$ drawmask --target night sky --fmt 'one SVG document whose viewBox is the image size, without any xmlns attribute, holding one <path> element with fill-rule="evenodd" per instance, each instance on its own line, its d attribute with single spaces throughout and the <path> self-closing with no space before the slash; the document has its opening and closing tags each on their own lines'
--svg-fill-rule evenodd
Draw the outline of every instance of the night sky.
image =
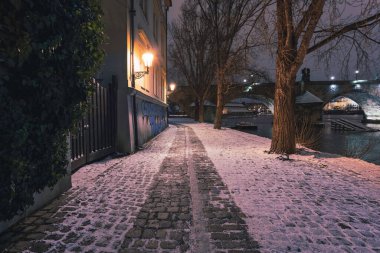
<svg viewBox="0 0 380 253">
<path fill-rule="evenodd" d="M 311 55 L 308 55 L 305 60 L 304 66 L 300 68 L 307 67 L 311 69 L 311 80 L 327 80 L 332 75 L 334 75 L 336 80 L 344 79 L 340 72 L 340 67 L 341 65 L 338 60 L 329 70 L 326 71 L 325 64 L 318 64 L 316 58 Z M 257 61 L 260 62 L 260 68 L 266 70 L 270 75 L 272 79 L 274 79 L 275 67 L 275 58 L 268 53 L 262 53 Z M 169 23 L 174 22 L 176 17 L 180 14 L 180 8 L 184 0 L 172 0 L 173 6 L 169 10 L 168 19 Z M 359 68 L 360 70 L 359 79 L 374 79 L 376 72 L 380 72 L 380 69 L 377 70 L 373 69 L 371 75 L 370 73 L 364 74 L 365 70 Z M 356 68 L 356 64 L 353 63 L 351 67 L 352 69 L 352 74 L 348 79 L 354 79 L 354 72 Z M 354 10 L 347 9 L 344 13 L 350 14 L 354 13 Z M 375 55 L 378 55 L 378 52 L 375 52 Z M 380 64 L 372 64 L 377 66 Z M 299 75 L 298 79 L 300 79 L 300 73 Z"/>
</svg>

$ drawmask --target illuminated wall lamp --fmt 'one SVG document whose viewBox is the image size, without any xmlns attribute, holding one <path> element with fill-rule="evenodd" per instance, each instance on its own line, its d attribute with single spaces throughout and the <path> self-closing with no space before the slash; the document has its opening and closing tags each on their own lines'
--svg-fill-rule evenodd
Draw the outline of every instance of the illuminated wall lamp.
<svg viewBox="0 0 380 253">
<path fill-rule="evenodd" d="M 134 72 L 135 79 L 139 79 L 142 78 L 145 74 L 149 74 L 149 69 L 152 65 L 153 59 L 153 54 L 149 52 L 147 52 L 143 54 L 142 57 L 145 68 L 146 66 L 146 71 L 138 71 Z"/>
</svg>

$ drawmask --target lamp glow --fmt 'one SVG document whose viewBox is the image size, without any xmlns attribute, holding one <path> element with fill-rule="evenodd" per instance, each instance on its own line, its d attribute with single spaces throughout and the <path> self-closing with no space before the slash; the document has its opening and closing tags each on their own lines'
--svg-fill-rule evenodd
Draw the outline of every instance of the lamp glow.
<svg viewBox="0 0 380 253">
<path fill-rule="evenodd" d="M 170 83 L 169 86 L 170 91 L 174 91 L 176 87 L 176 84 L 174 83 Z"/>
<path fill-rule="evenodd" d="M 153 58 L 154 58 L 152 53 L 148 52 L 147 52 L 143 54 L 142 57 L 145 67 L 149 68 L 150 67 L 152 66 Z"/>
<path fill-rule="evenodd" d="M 359 70 L 355 70 L 355 78 L 357 81 L 358 78 Z"/>
<path fill-rule="evenodd" d="M 142 57 L 143 62 L 146 68 L 146 70 L 144 71 L 135 71 L 134 73 L 134 77 L 135 79 L 139 79 L 143 77 L 145 75 L 149 74 L 149 69 L 152 65 L 153 59 L 153 54 L 149 52 L 147 52 L 143 54 Z M 139 61 L 137 57 L 135 59 L 135 70 L 139 65 Z"/>
</svg>

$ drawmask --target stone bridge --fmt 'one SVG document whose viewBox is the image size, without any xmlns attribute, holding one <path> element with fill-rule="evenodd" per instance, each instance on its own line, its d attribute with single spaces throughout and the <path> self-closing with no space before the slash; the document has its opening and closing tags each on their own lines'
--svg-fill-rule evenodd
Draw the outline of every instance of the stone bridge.
<svg viewBox="0 0 380 253">
<path fill-rule="evenodd" d="M 366 80 L 344 81 L 337 81 L 320 81 L 298 82 L 296 89 L 296 95 L 300 98 L 306 93 L 315 98 L 316 97 L 320 99 L 323 107 L 325 104 L 340 96 L 346 97 L 357 103 L 362 109 L 364 113 L 364 119 L 370 121 L 380 121 L 380 80 Z M 249 95 L 249 96 L 262 101 L 266 105 L 270 105 L 272 109 L 273 106 L 274 90 L 274 83 L 255 83 L 246 85 L 244 93 Z"/>
</svg>

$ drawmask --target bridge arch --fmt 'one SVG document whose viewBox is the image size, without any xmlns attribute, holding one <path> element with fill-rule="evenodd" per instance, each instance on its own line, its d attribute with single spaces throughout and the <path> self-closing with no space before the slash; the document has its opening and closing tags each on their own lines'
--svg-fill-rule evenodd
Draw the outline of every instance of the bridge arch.
<svg viewBox="0 0 380 253">
<path fill-rule="evenodd" d="M 274 100 L 270 98 L 264 96 L 256 95 L 251 95 L 251 99 L 252 98 L 259 101 L 263 104 L 270 110 L 273 115 L 274 112 Z"/>
<path fill-rule="evenodd" d="M 230 103 L 249 104 L 260 103 L 266 106 L 270 111 L 273 115 L 274 109 L 274 103 L 273 99 L 265 97 L 266 96 L 256 95 L 249 95 L 248 97 L 244 97 L 236 98 L 228 102 Z"/>
<path fill-rule="evenodd" d="M 340 97 L 344 97 L 350 99 L 359 105 L 363 111 L 365 120 L 372 121 L 380 121 L 380 97 L 375 96 L 370 94 L 366 92 L 350 92 L 346 93 L 340 94 L 336 96 L 328 101 L 326 101 L 326 104 Z"/>
</svg>

